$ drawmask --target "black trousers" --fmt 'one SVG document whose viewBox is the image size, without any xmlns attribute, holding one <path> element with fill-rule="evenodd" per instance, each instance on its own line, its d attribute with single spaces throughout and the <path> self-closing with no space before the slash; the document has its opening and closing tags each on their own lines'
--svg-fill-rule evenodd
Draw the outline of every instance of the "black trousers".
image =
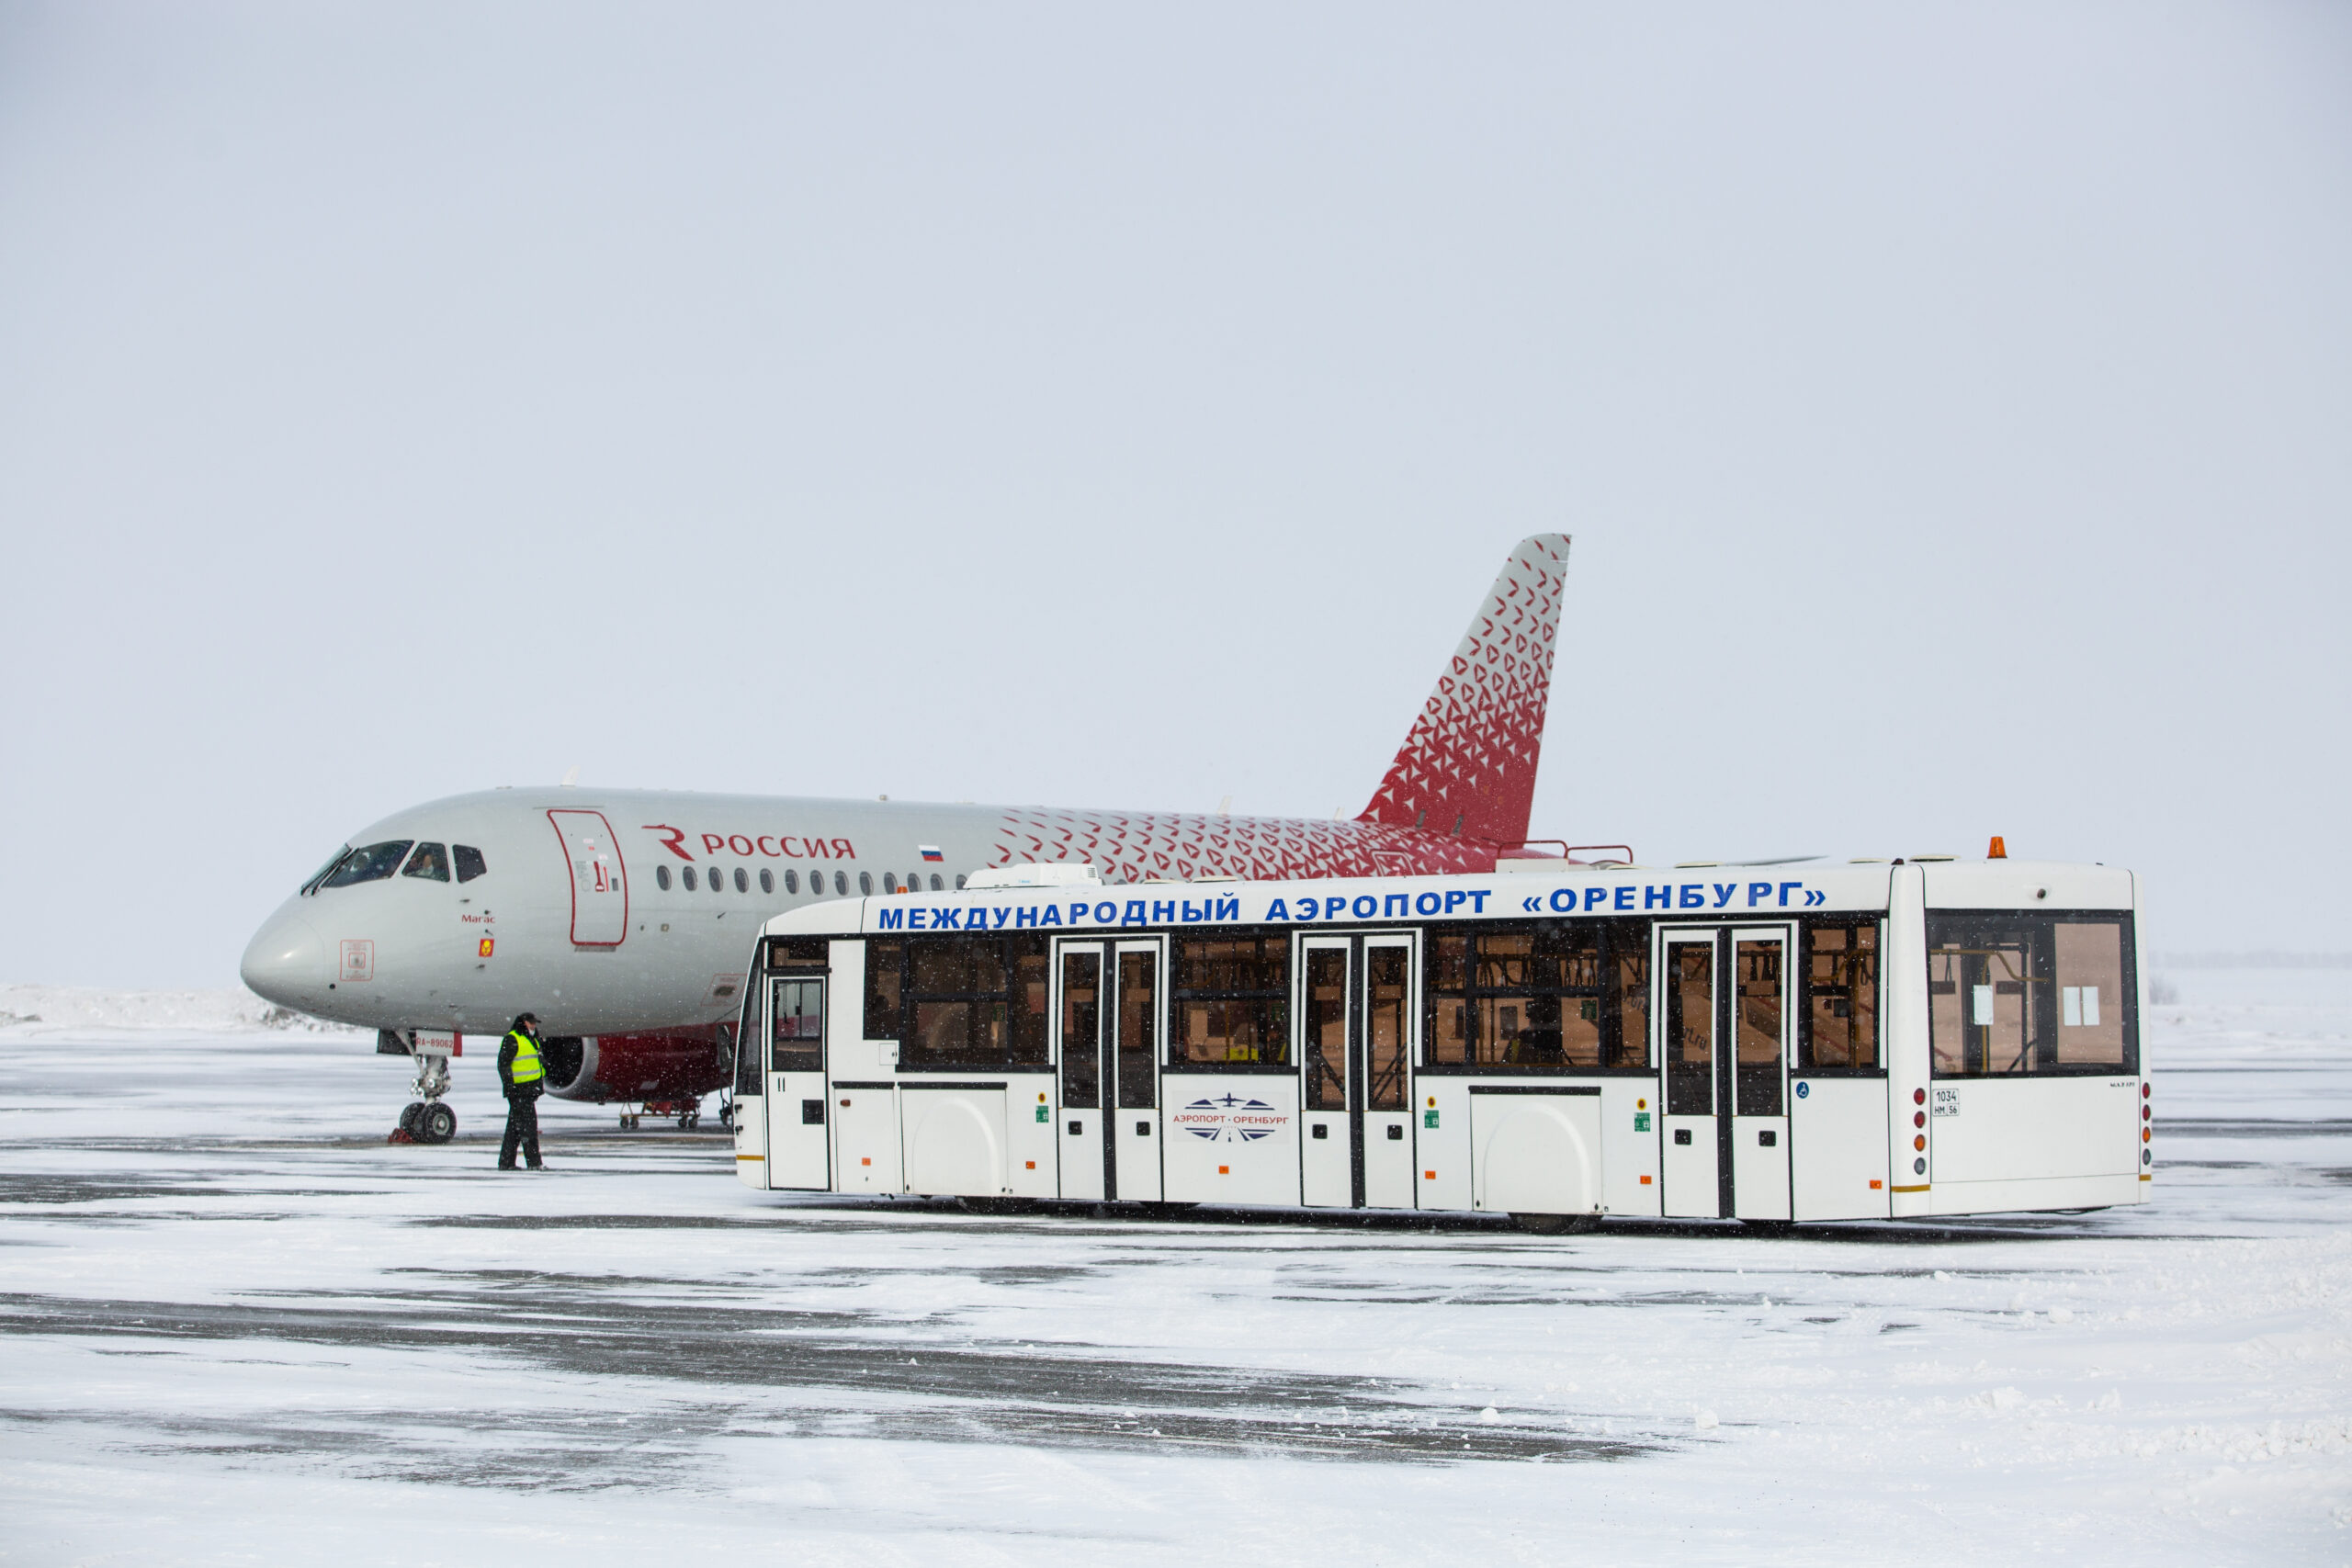
<svg viewBox="0 0 2352 1568">
<path fill-rule="evenodd" d="M 535 1095 L 516 1095 L 508 1099 L 508 1114 L 499 1161 L 500 1168 L 513 1168 L 515 1164 L 518 1145 L 529 1168 L 537 1168 L 542 1165 Z"/>
</svg>

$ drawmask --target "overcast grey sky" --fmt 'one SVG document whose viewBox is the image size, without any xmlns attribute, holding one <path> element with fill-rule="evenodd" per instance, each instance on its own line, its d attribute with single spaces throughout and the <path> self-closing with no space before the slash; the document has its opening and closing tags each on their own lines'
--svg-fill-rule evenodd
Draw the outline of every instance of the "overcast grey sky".
<svg viewBox="0 0 2352 1568">
<path fill-rule="evenodd" d="M 855 795 L 1323 814 L 1359 810 L 1510 545 L 1540 529 L 1577 537 L 1534 832 L 1633 843 L 1644 857 L 2011 850 L 2139 868 L 2155 948 L 2352 949 L 2345 833 L 2352 454 L 2352 8 L 2341 5 L 1204 6 L 0 5 L 0 545 L 6 574 L 0 978 L 126 985 L 229 984 L 249 931 L 337 842 L 385 811 L 461 789 L 539 781 Z"/>
</svg>

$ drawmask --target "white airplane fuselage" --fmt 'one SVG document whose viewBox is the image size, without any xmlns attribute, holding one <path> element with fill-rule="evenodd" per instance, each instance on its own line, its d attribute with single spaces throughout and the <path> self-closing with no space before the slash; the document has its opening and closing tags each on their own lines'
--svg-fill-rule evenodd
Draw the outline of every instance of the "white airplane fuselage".
<svg viewBox="0 0 2352 1568">
<path fill-rule="evenodd" d="M 316 887 L 288 898 L 252 940 L 242 968 L 247 985 L 265 998 L 324 1019 L 377 1029 L 501 1033 L 518 1010 L 536 1010 L 548 1034 L 595 1034 L 704 1025 L 729 1018 L 760 923 L 783 910 L 917 875 L 953 886 L 956 875 L 990 863 L 1001 811 L 987 807 L 552 787 L 503 789 L 438 800 L 397 813 L 352 836 L 354 849 L 406 842 L 401 871 L 353 885 Z M 574 856 L 562 830 L 587 813 L 610 825 L 613 891 L 604 930 L 576 927 Z M 419 844 L 478 851 L 484 870 L 464 880 L 405 874 Z"/>
</svg>

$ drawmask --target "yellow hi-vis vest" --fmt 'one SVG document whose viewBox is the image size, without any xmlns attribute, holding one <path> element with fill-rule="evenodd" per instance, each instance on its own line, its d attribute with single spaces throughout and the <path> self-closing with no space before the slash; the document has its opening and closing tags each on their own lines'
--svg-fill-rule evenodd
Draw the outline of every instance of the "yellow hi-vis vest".
<svg viewBox="0 0 2352 1568">
<path fill-rule="evenodd" d="M 519 1030 L 510 1031 L 509 1037 L 516 1043 L 516 1048 L 511 1069 L 512 1081 L 517 1085 L 540 1081 L 544 1077 L 544 1067 L 537 1043 L 529 1035 Z"/>
</svg>

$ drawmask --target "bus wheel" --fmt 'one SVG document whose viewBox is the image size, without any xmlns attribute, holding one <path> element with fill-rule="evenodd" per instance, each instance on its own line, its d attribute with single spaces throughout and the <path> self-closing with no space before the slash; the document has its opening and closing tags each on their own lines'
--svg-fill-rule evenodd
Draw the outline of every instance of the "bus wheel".
<svg viewBox="0 0 2352 1568">
<path fill-rule="evenodd" d="M 413 1134 L 422 1144 L 447 1144 L 453 1139 L 458 1121 L 452 1108 L 442 1102 L 434 1101 L 421 1107 Z"/>
<path fill-rule="evenodd" d="M 1600 1216 L 1594 1214 L 1560 1214 L 1514 1213 L 1510 1217 L 1521 1230 L 1538 1235 L 1586 1234 L 1599 1229 Z"/>
</svg>

